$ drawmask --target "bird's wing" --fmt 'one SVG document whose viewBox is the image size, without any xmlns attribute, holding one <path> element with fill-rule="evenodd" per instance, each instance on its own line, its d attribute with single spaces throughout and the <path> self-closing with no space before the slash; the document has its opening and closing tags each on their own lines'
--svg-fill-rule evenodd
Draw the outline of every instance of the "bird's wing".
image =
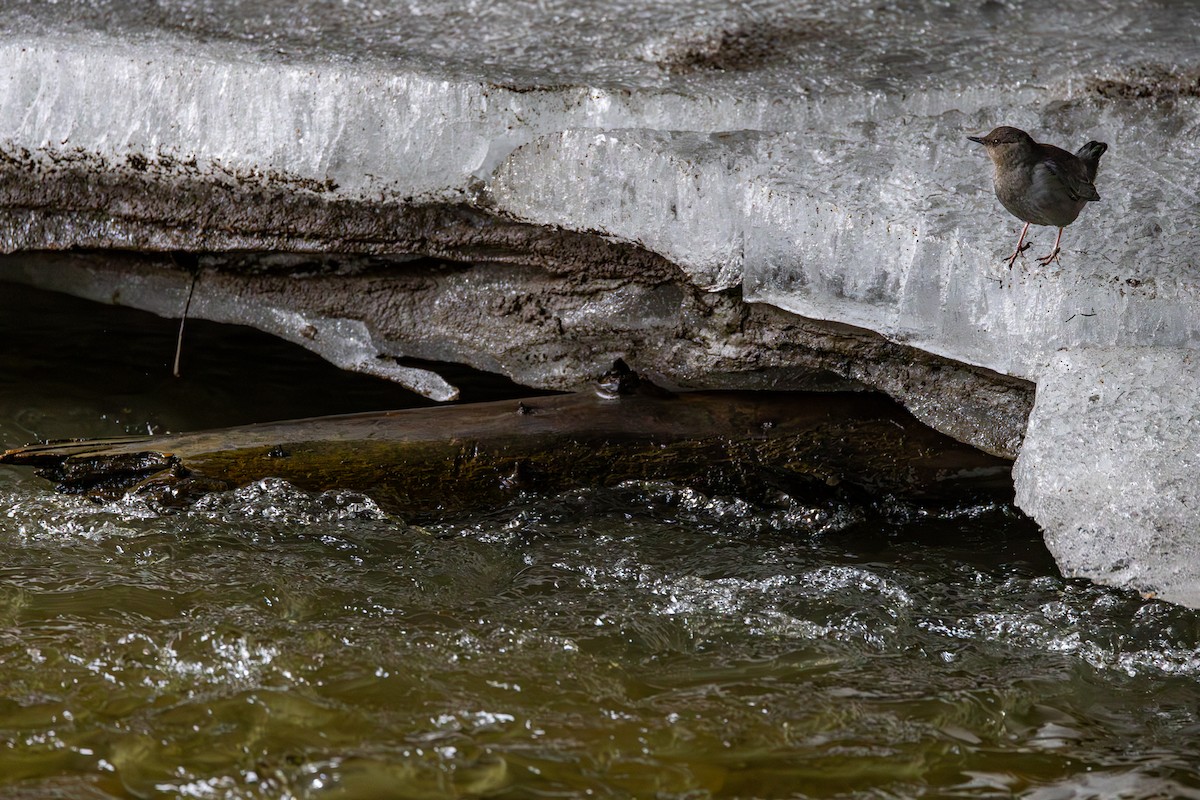
<svg viewBox="0 0 1200 800">
<path fill-rule="evenodd" d="M 1080 159 L 1065 152 L 1060 151 L 1066 158 L 1054 157 L 1047 153 L 1041 163 L 1063 183 L 1074 200 L 1080 200 L 1099 201 L 1100 197 L 1095 187 L 1089 178 L 1087 167 Z"/>
</svg>

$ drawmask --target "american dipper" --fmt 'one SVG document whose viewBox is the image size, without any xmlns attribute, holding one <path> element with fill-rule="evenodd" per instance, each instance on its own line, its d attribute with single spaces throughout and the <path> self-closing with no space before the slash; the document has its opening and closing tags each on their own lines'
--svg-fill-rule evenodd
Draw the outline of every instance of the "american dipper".
<svg viewBox="0 0 1200 800">
<path fill-rule="evenodd" d="M 994 165 L 994 188 L 996 196 L 1008 211 L 1025 222 L 1015 252 L 1007 259 L 1010 270 L 1017 257 L 1030 245 L 1022 245 L 1030 224 L 1057 226 L 1059 230 L 1052 253 L 1037 260 L 1044 266 L 1059 259 L 1059 245 L 1064 227 L 1076 219 L 1087 202 L 1101 200 L 1093 184 L 1100 158 L 1108 147 L 1105 143 L 1090 141 L 1073 154 L 1052 145 L 1036 143 L 1028 133 L 1013 127 L 1001 126 L 982 137 L 968 136 L 970 140 L 984 145 Z"/>
</svg>

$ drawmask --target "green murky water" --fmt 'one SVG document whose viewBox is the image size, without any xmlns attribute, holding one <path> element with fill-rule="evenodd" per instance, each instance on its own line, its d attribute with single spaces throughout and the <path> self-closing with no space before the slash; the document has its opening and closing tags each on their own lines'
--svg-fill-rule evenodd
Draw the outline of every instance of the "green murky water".
<svg viewBox="0 0 1200 800">
<path fill-rule="evenodd" d="M 135 500 L 107 506 L 56 495 L 29 473 L 0 468 L 0 798 L 820 797 L 1200 797 L 1200 614 L 1058 576 L 1032 525 L 1007 508 L 968 508 L 936 520 L 891 508 L 829 507 L 790 497 L 767 509 L 667 485 L 638 485 L 525 499 L 493 512 L 417 528 L 383 514 L 368 498 L 350 493 L 310 495 L 270 480 L 165 516 Z M 188 428 L 412 403 L 395 389 L 344 375 L 250 333 L 198 325 L 190 337 L 183 381 L 167 379 L 173 324 L 0 284 L 0 446 L 44 436 L 101 435 L 149 428 Z"/>
</svg>

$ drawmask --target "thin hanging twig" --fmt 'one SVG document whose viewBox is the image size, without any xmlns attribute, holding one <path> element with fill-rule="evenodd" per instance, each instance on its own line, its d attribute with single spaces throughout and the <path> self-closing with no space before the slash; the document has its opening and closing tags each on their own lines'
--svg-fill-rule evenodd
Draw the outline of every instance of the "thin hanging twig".
<svg viewBox="0 0 1200 800">
<path fill-rule="evenodd" d="M 178 379 L 181 375 L 180 366 L 184 329 L 193 295 L 200 273 L 199 267 L 193 273 L 191 282 L 180 323 L 178 332 L 173 371 L 173 376 Z"/>
</svg>

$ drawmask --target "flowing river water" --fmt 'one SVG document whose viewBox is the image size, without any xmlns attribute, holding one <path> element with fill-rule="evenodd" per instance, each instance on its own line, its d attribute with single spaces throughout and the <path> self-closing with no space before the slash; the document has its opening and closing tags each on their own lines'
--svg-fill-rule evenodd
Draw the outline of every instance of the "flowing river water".
<svg viewBox="0 0 1200 800">
<path fill-rule="evenodd" d="M 417 527 L 383 513 L 369 498 L 349 491 L 312 495 L 269 480 L 166 513 L 135 499 L 106 505 L 58 494 L 28 471 L 0 470 L 0 798 L 884 797 L 1200 798 L 1200 613 L 1060 576 L 1032 523 L 1008 506 L 967 506 L 933 517 L 881 500 L 866 507 L 784 496 L 768 508 L 661 483 L 521 498 L 507 507 Z M 309 355 L 249 331 L 196 323 L 189 331 L 181 380 L 169 377 L 175 323 L 0 283 L 0 447 L 46 438 L 185 429 L 415 404 L 411 395 L 369 379 L 342 374 Z"/>
</svg>

